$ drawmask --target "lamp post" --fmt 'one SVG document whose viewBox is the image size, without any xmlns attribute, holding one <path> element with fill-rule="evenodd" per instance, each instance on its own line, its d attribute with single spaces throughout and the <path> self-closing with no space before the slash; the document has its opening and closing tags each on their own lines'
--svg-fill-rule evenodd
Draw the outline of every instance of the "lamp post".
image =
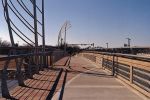
<svg viewBox="0 0 150 100">
<path fill-rule="evenodd" d="M 131 41 L 131 39 L 130 38 L 126 38 L 128 41 L 128 47 L 130 47 Z"/>
<path fill-rule="evenodd" d="M 108 50 L 108 43 L 106 43 L 106 46 Z"/>
</svg>

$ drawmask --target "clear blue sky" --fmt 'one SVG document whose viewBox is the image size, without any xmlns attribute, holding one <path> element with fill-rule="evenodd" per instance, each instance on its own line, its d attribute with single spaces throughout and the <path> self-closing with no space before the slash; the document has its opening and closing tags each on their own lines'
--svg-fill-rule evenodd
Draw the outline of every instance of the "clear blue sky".
<svg viewBox="0 0 150 100">
<path fill-rule="evenodd" d="M 45 0 L 45 10 L 46 32 L 46 42 L 47 44 L 56 45 L 58 33 L 63 23 L 67 20 L 71 21 L 72 26 L 67 32 L 67 42 L 70 43 L 94 43 L 98 46 L 102 46 L 106 47 L 106 42 L 108 42 L 111 48 L 112 47 L 122 47 L 124 43 L 127 43 L 127 39 L 124 38 L 130 37 L 132 40 L 132 46 L 150 46 L 150 0 Z M 4 20 L 2 11 L 2 7 L 0 4 L 0 20 L 1 18 L 0 25 L 0 36 L 1 38 L 9 40 L 9 38 L 7 30 L 7 26 Z M 16 41 L 18 41 L 18 37 L 15 37 Z"/>
</svg>

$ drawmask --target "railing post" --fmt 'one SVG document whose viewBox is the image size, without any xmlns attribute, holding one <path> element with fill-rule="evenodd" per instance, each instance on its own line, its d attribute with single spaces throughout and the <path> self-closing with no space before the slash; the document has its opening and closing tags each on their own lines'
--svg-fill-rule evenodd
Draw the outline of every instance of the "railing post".
<svg viewBox="0 0 150 100">
<path fill-rule="evenodd" d="M 49 66 L 51 66 L 51 55 L 49 55 Z"/>
<path fill-rule="evenodd" d="M 115 72 L 115 56 L 113 54 L 112 65 L 112 76 L 114 76 Z"/>
<path fill-rule="evenodd" d="M 48 55 L 47 58 L 47 68 L 49 66 L 48 62 L 49 60 L 48 59 Z"/>
<path fill-rule="evenodd" d="M 44 66 L 43 61 L 43 55 L 44 54 L 40 55 L 40 70 L 44 70 L 43 67 Z"/>
<path fill-rule="evenodd" d="M 50 66 L 54 65 L 53 64 L 52 53 L 50 56 Z"/>
<path fill-rule="evenodd" d="M 133 81 L 133 67 L 134 66 L 130 65 L 130 82 L 132 85 Z"/>
<path fill-rule="evenodd" d="M 102 56 L 101 60 L 102 64 L 102 68 L 104 69 L 104 58 Z"/>
<path fill-rule="evenodd" d="M 34 23 L 34 27 L 35 41 L 35 51 L 34 51 L 36 55 L 35 56 L 35 62 L 36 68 L 35 66 L 36 70 L 36 73 L 39 73 L 39 63 L 38 65 L 39 61 L 39 57 L 38 59 L 39 56 L 37 55 L 39 51 L 38 48 L 38 39 L 37 26 L 37 17 L 36 4 L 36 0 L 32 0 L 33 2 L 33 13 Z"/>
<path fill-rule="evenodd" d="M 33 78 L 32 73 L 32 68 L 31 61 L 31 57 L 29 57 L 28 68 L 28 73 L 29 77 L 28 75 L 29 78 Z"/>
<path fill-rule="evenodd" d="M 45 50 L 45 24 L 44 17 L 45 19 L 44 8 L 44 0 L 42 0 L 42 36 L 43 34 L 42 41 L 43 46 L 42 50 L 44 53 L 43 57 L 43 61 L 44 67 L 46 67 L 46 63 Z"/>
<path fill-rule="evenodd" d="M 21 67 L 23 63 L 23 58 L 21 58 L 19 63 L 18 59 L 16 59 L 16 67 L 17 71 L 16 74 L 19 86 L 25 86 L 23 79 L 23 75 L 21 71 Z"/>
<path fill-rule="evenodd" d="M 98 64 L 98 55 L 96 53 L 96 64 Z"/>
<path fill-rule="evenodd" d="M 4 68 L 2 72 L 2 78 L 1 87 L 2 93 L 2 97 L 7 98 L 11 98 L 11 95 L 10 97 L 9 91 L 7 85 L 7 76 L 8 78 L 7 74 L 7 70 L 10 60 L 7 60 L 5 63 Z"/>
<path fill-rule="evenodd" d="M 53 68 L 54 64 L 54 60 L 55 62 L 54 57 L 54 56 L 53 54 L 51 59 L 52 63 L 51 65 Z"/>
<path fill-rule="evenodd" d="M 48 55 L 45 55 L 46 60 L 45 58 L 45 64 L 46 66 L 44 67 L 48 68 Z"/>
</svg>

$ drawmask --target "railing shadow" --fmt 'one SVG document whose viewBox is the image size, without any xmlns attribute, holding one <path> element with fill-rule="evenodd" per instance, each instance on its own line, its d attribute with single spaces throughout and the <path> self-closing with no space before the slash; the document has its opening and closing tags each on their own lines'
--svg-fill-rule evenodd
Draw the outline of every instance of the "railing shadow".
<svg viewBox="0 0 150 100">
<path fill-rule="evenodd" d="M 103 72 L 104 73 L 96 71 L 91 69 L 89 69 L 85 67 L 82 67 L 86 70 L 84 71 L 82 71 L 74 69 L 71 67 L 69 71 L 68 69 L 68 73 L 82 74 L 90 75 L 98 77 L 110 77 L 111 79 L 112 75 L 107 74 Z"/>
</svg>

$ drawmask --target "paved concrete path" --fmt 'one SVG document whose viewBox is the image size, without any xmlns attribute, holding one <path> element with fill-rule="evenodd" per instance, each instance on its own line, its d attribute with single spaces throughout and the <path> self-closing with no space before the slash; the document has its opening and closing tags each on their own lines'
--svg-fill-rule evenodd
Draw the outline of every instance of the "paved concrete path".
<svg viewBox="0 0 150 100">
<path fill-rule="evenodd" d="M 71 60 L 70 66 L 71 66 L 70 72 L 76 72 L 80 73 L 78 74 L 73 78 L 69 81 L 67 82 L 64 93 L 63 98 L 63 100 L 143 100 L 140 96 L 135 93 L 130 89 L 125 86 L 120 82 L 116 80 L 117 79 L 109 75 L 110 74 L 100 68 L 96 68 L 95 65 L 90 62 L 84 58 L 78 57 L 73 57 Z M 54 100 L 56 99 L 55 97 Z"/>
</svg>

